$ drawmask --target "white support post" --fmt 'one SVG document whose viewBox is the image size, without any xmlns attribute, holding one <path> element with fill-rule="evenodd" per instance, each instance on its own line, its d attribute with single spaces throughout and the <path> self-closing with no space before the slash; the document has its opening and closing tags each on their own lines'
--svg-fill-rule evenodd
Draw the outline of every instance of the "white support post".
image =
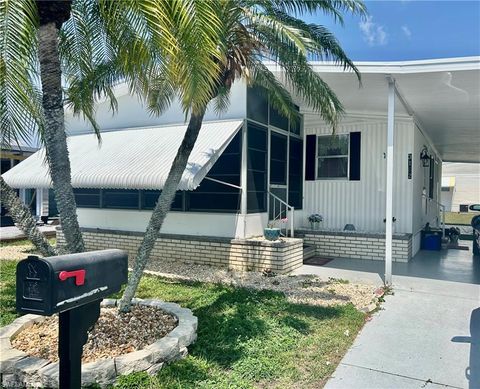
<svg viewBox="0 0 480 389">
<path fill-rule="evenodd" d="M 395 114 L 395 82 L 392 78 L 388 78 L 388 104 L 387 127 L 387 147 L 386 188 L 386 228 L 385 251 L 385 285 L 392 285 L 392 244 L 393 222 L 393 170 L 394 136 Z"/>
<path fill-rule="evenodd" d="M 43 194 L 43 189 L 36 189 L 36 216 L 38 220 L 39 220 L 42 215 Z"/>
<path fill-rule="evenodd" d="M 290 219 L 291 233 L 291 238 L 294 238 L 294 207 L 291 207 L 291 215 Z"/>
<path fill-rule="evenodd" d="M 240 206 L 241 218 L 243 221 L 243 230 L 241 238 L 246 238 L 247 210 L 247 149 L 247 125 L 245 119 L 242 129 L 242 143 L 241 166 L 241 202 Z"/>
</svg>

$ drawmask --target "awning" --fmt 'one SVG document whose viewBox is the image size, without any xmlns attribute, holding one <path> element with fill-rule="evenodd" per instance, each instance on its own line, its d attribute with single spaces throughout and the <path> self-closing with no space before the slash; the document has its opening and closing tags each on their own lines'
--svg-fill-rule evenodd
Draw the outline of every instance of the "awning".
<svg viewBox="0 0 480 389">
<path fill-rule="evenodd" d="M 67 139 L 72 173 L 72 184 L 74 188 L 148 189 L 162 189 L 178 149 L 185 134 L 187 125 L 174 125 L 157 127 L 125 129 L 103 133 L 101 145 L 93 134 L 72 136 Z M 202 126 L 201 130 L 179 185 L 178 190 L 195 190 L 244 123 L 241 119 L 234 121 L 225 121 L 205 122 Z M 37 152 L 5 173 L 2 178 L 13 188 L 51 188 L 51 179 L 45 159 L 45 150 L 41 149 Z"/>
</svg>

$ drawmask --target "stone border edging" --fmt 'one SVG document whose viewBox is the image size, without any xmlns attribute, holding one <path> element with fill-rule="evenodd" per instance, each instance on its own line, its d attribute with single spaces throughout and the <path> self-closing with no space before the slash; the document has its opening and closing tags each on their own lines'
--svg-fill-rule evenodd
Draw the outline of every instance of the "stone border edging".
<svg viewBox="0 0 480 389">
<path fill-rule="evenodd" d="M 103 387 L 113 384 L 119 375 L 123 375 L 143 371 L 153 374 L 157 373 L 165 364 L 185 357 L 188 353 L 187 347 L 196 341 L 198 320 L 192 313 L 190 309 L 183 308 L 177 304 L 153 299 L 134 299 L 131 304 L 149 306 L 161 309 L 177 317 L 178 325 L 164 337 L 143 349 L 116 357 L 82 364 L 82 385 L 97 384 Z M 18 318 L 10 324 L 0 329 L 0 375 L 2 387 L 9 388 L 30 387 L 34 388 L 49 387 L 58 388 L 58 362 L 52 363 L 45 359 L 30 356 L 23 352 L 12 347 L 11 340 L 22 331 L 36 323 L 43 322 L 47 317 L 32 314 L 28 314 Z M 100 307 L 115 307 L 118 300 L 112 299 L 104 299 Z"/>
</svg>

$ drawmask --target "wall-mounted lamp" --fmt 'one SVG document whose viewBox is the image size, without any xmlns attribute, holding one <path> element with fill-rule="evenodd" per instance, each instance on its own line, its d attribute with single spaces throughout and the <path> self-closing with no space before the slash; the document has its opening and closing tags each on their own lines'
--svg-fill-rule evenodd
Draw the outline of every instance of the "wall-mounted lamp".
<svg viewBox="0 0 480 389">
<path fill-rule="evenodd" d="M 422 162 L 423 167 L 429 167 L 430 165 L 431 156 L 428 154 L 428 150 L 426 146 L 424 145 L 421 151 L 420 155 L 420 159 Z"/>
</svg>

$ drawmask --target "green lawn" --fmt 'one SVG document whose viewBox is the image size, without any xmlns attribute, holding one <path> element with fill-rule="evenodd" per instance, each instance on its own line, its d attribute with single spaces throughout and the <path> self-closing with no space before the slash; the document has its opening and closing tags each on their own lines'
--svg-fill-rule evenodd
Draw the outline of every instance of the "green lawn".
<svg viewBox="0 0 480 389">
<path fill-rule="evenodd" d="M 445 223 L 448 224 L 467 225 L 471 225 L 471 221 L 474 216 L 480 214 L 477 212 L 462 213 L 452 212 L 445 212 Z"/>
<path fill-rule="evenodd" d="M 176 282 L 154 277 L 144 277 L 138 292 L 138 297 L 145 298 L 153 297 L 176 302 L 191 309 L 199 319 L 197 343 L 190 347 L 190 356 L 164 368 L 157 377 L 150 377 L 145 374 L 137 374 L 121 377 L 116 387 L 121 388 L 269 388 L 273 387 L 286 388 L 317 388 L 323 385 L 351 344 L 364 323 L 365 315 L 350 305 L 327 308 L 289 303 L 282 294 L 269 291 L 257 291 L 212 284 Z M 4 326 L 16 317 L 14 302 L 15 281 L 14 276 L 16 263 L 12 261 L 0 261 L 1 287 L 1 322 Z"/>
</svg>

